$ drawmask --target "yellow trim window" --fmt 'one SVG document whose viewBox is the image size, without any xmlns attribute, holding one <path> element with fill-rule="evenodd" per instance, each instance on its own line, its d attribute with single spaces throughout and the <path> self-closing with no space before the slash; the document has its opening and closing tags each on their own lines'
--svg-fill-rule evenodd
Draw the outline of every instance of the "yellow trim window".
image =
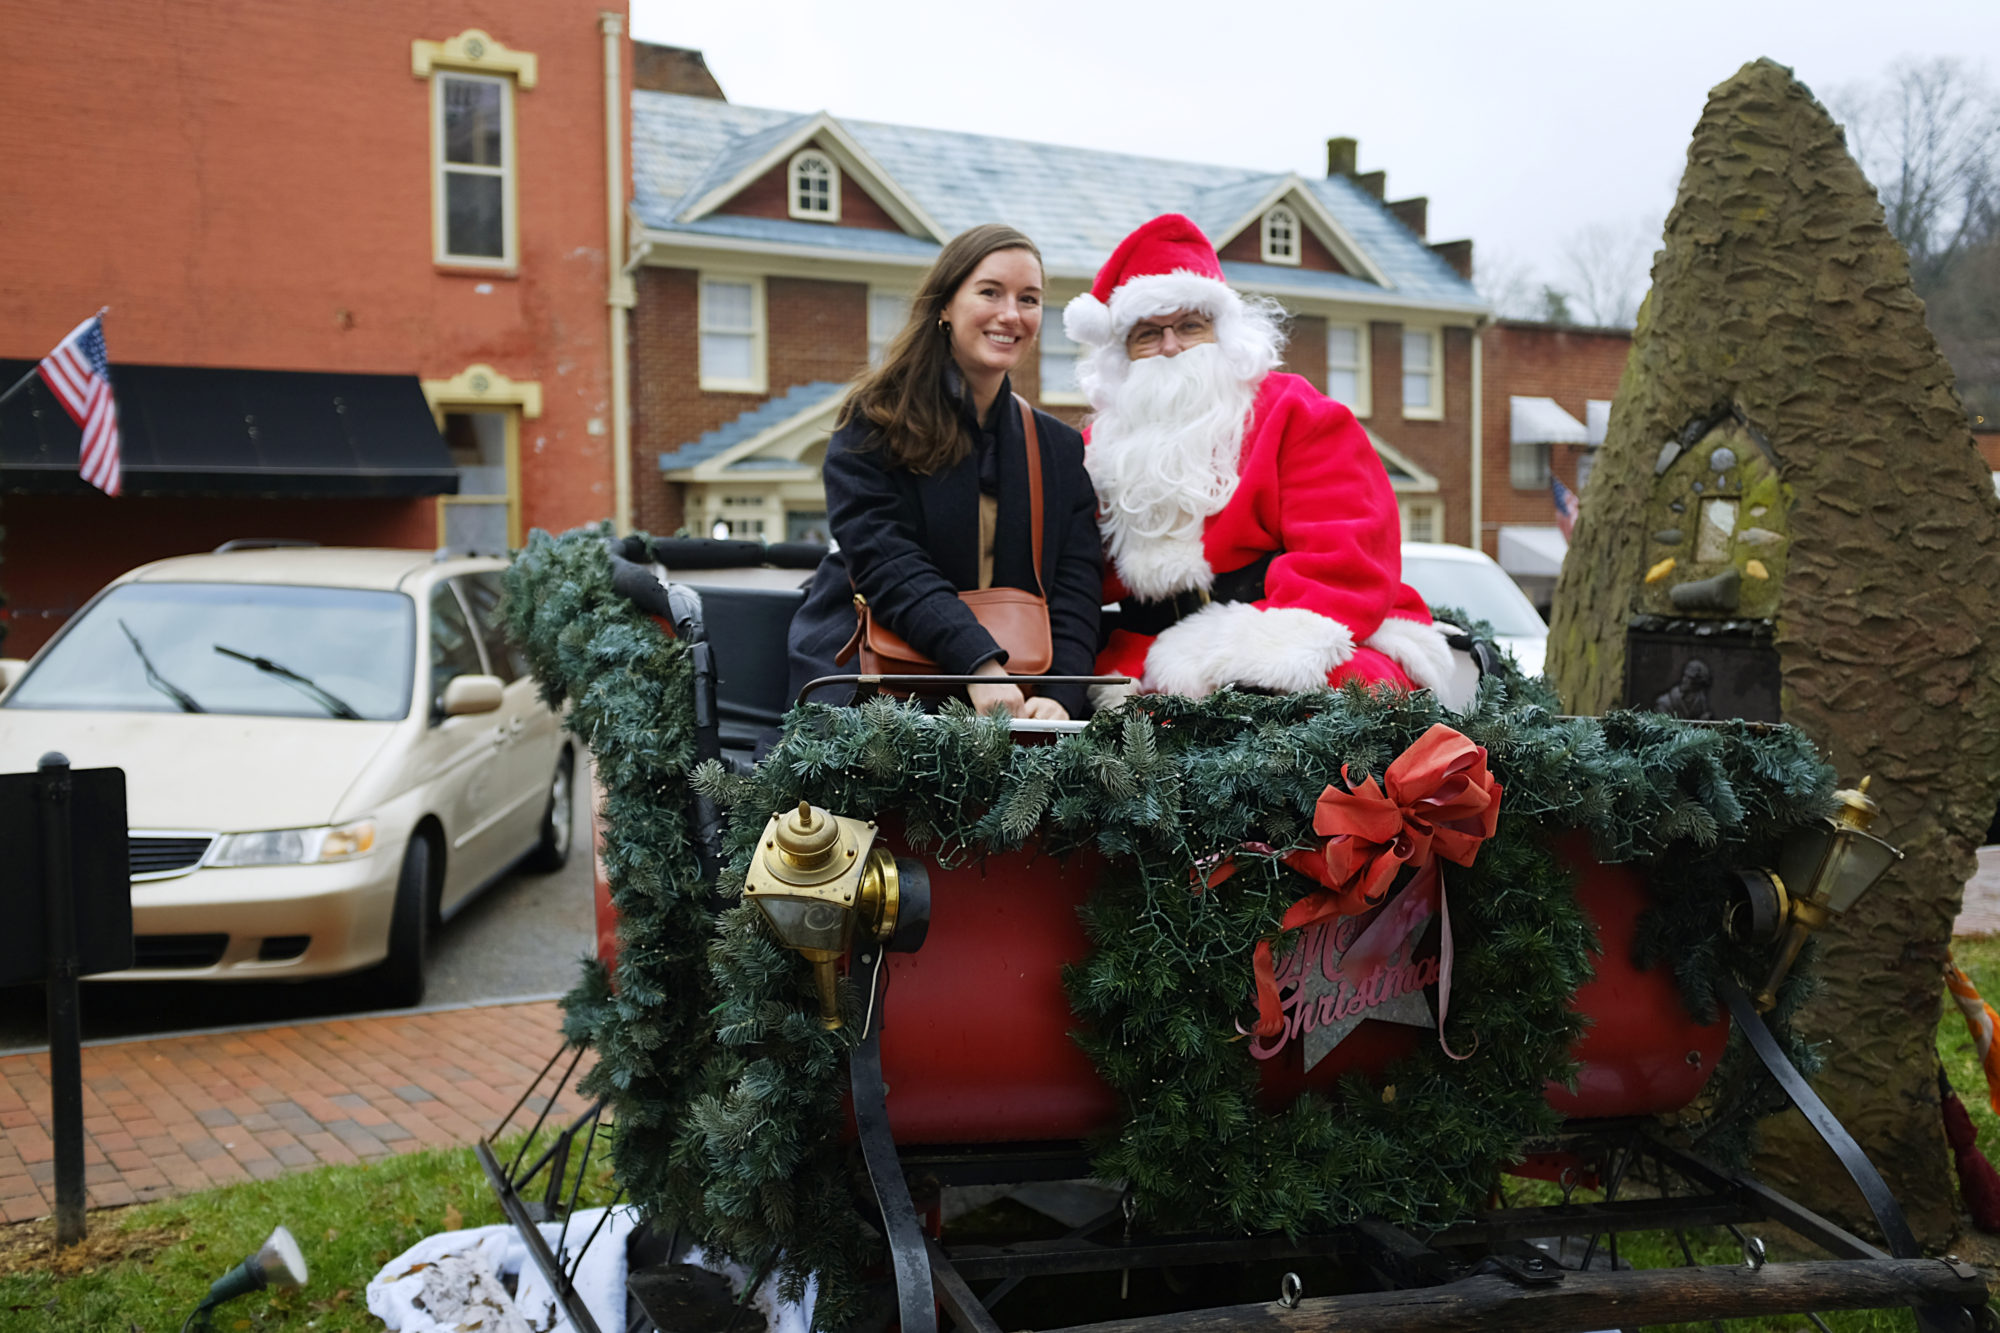
<svg viewBox="0 0 2000 1333">
<path fill-rule="evenodd" d="M 840 221 L 841 183 L 838 167 L 828 155 L 816 149 L 806 149 L 794 155 L 789 164 L 789 216 L 795 219 L 836 223 Z"/>
<path fill-rule="evenodd" d="M 910 298 L 905 292 L 871 287 L 868 297 L 868 363 L 870 367 L 879 366 L 886 355 L 888 348 L 909 318 Z"/>
<path fill-rule="evenodd" d="M 1300 264 L 1299 220 L 1295 212 L 1286 205 L 1276 205 L 1263 214 L 1261 226 L 1261 255 L 1263 262 L 1295 266 Z"/>
<path fill-rule="evenodd" d="M 1367 326 L 1329 323 L 1327 330 L 1327 395 L 1345 405 L 1359 418 L 1370 415 L 1370 389 L 1367 351 Z"/>
<path fill-rule="evenodd" d="M 699 382 L 703 391 L 763 393 L 766 380 L 764 298 L 761 276 L 731 277 L 702 275 L 699 286 Z"/>
<path fill-rule="evenodd" d="M 435 248 L 437 262 L 511 268 L 517 261 L 514 99 L 514 78 L 452 70 L 437 70 L 432 74 Z"/>
<path fill-rule="evenodd" d="M 1406 329 L 1403 334 L 1403 415 L 1408 418 L 1442 419 L 1443 413 L 1441 334 L 1435 330 Z"/>
<path fill-rule="evenodd" d="M 1084 349 L 1068 337 L 1062 323 L 1058 306 L 1054 318 L 1046 318 L 1039 333 L 1040 351 L 1039 366 L 1040 384 L 1039 397 L 1043 403 L 1059 405 L 1083 405 L 1087 400 L 1078 382 L 1077 373 Z"/>
</svg>

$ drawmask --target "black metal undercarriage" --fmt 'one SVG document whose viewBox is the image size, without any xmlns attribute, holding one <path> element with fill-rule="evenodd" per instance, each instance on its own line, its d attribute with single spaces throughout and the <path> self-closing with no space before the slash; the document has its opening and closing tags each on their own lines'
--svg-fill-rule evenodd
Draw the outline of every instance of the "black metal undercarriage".
<svg viewBox="0 0 2000 1333">
<path fill-rule="evenodd" d="M 1581 1121 L 1525 1151 L 1573 1160 L 1559 1203 L 1483 1209 L 1466 1222 L 1427 1235 L 1371 1219 L 1313 1235 L 1161 1234 L 1133 1228 L 1128 1209 L 1114 1206 L 1062 1234 L 994 1243 L 988 1237 L 938 1238 L 934 1208 L 942 1191 L 1087 1179 L 1089 1159 L 1081 1143 L 897 1147 L 889 1136 L 879 1088 L 878 1034 L 871 1034 L 853 1055 L 860 1148 L 874 1196 L 862 1205 L 891 1254 L 875 1315 L 858 1333 L 900 1325 L 905 1333 L 1034 1329 L 1047 1333 L 1206 1333 L 1210 1330 L 1587 1330 L 1787 1314 L 1824 1326 L 1818 1311 L 1910 1307 L 1924 1333 L 1997 1329 L 1987 1274 L 1952 1257 L 1924 1257 L 1872 1168 L 1787 1064 L 1785 1084 L 1851 1168 L 1857 1159 L 1873 1181 L 1857 1179 L 1889 1247 L 1882 1249 L 1769 1187 L 1671 1144 L 1655 1120 Z M 494 1146 L 533 1096 L 553 1097 L 570 1079 L 583 1052 L 565 1047 L 478 1153 L 503 1206 L 579 1333 L 604 1333 L 569 1284 L 585 1252 L 601 1233 L 563 1228 L 551 1245 L 534 1223 L 563 1221 L 576 1202 L 575 1186 L 603 1142 L 608 1114 L 601 1102 L 565 1126 L 539 1115 L 506 1166 Z M 762 1317 L 717 1276 L 681 1262 L 691 1240 L 658 1220 L 631 1238 L 625 1333 L 757 1333 Z M 1681 1265 L 1637 1270 L 1620 1256 L 1620 1240 L 1641 1232 L 1674 1238 Z M 1757 1227 L 1781 1228 L 1790 1248 L 1814 1247 L 1827 1258 L 1769 1261 Z M 1691 1237 L 1728 1235 L 1740 1262 L 1699 1264 Z M 1590 1202 L 1575 1198 L 1574 1180 L 1595 1181 Z"/>
</svg>

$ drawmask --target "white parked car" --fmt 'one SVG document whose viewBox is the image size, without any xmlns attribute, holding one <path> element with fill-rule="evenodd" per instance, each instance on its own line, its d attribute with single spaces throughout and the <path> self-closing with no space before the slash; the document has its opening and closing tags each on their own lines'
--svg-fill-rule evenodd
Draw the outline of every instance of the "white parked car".
<svg viewBox="0 0 2000 1333">
<path fill-rule="evenodd" d="M 412 552 L 231 543 L 213 554 L 166 559 L 129 572 L 103 590 L 29 662 L 0 662 L 0 772 L 31 771 L 45 752 L 62 751 L 76 768 L 119 767 L 126 772 L 136 966 L 118 979 L 272 980 L 328 977 L 373 967 L 376 996 L 385 1006 L 417 1003 L 431 928 L 520 862 L 545 871 L 561 867 L 570 851 L 575 751 L 496 621 L 503 561 Z"/>
<path fill-rule="evenodd" d="M 1403 580 L 1433 606 L 1452 607 L 1490 623 L 1500 646 L 1510 652 L 1526 675 L 1539 676 L 1544 668 L 1547 628 L 1531 601 L 1493 559 L 1474 549 L 1448 544 L 1405 542 L 1402 546 Z"/>
</svg>

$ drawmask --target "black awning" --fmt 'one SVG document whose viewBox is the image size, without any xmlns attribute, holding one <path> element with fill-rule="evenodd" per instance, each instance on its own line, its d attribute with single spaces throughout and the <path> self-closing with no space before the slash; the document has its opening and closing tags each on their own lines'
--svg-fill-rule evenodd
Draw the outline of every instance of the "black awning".
<svg viewBox="0 0 2000 1333">
<path fill-rule="evenodd" d="M 112 364 L 122 441 L 122 489 L 126 495 L 419 496 L 456 493 L 459 478 L 415 376 Z M 0 406 L 0 492 L 81 493 L 91 490 L 78 474 L 80 431 L 39 378 Z M 36 363 L 0 358 L 0 388 L 12 383 Z"/>
</svg>

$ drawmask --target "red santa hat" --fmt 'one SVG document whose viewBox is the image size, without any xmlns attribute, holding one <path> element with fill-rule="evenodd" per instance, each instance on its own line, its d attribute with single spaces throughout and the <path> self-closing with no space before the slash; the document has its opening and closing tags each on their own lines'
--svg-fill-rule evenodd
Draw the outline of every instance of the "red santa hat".
<svg viewBox="0 0 2000 1333">
<path fill-rule="evenodd" d="M 1240 312 L 1242 300 L 1225 282 L 1216 252 L 1203 232 L 1186 216 L 1166 213 L 1143 224 L 1122 241 L 1098 273 L 1092 290 L 1073 299 L 1064 310 L 1064 330 L 1075 342 L 1099 348 L 1121 341 L 1136 321 L 1184 309 L 1201 310 L 1220 322 Z"/>
</svg>

